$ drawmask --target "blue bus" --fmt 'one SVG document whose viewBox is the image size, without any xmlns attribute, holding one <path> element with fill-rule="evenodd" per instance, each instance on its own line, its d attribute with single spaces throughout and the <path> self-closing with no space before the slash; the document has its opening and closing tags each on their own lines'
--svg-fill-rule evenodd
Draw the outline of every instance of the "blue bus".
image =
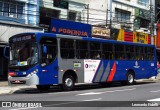
<svg viewBox="0 0 160 110">
<path fill-rule="evenodd" d="M 126 42 L 96 38 L 82 37 L 78 36 L 66 35 L 50 33 L 22 33 L 13 36 L 9 38 L 10 56 L 8 78 L 9 85 L 36 85 L 38 90 L 44 90 L 49 89 L 51 85 L 62 85 L 63 89 L 68 91 L 74 89 L 76 83 L 101 83 L 101 84 L 109 82 L 119 81 L 123 84 L 134 84 L 135 79 L 149 78 L 157 75 L 156 69 L 157 67 L 156 53 L 156 49 L 154 45 Z"/>
</svg>

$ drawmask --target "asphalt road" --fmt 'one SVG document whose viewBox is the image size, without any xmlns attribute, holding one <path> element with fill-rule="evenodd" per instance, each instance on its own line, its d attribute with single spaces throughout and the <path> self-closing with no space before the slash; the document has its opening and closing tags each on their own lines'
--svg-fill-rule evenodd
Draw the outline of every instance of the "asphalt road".
<svg viewBox="0 0 160 110">
<path fill-rule="evenodd" d="M 77 86 L 75 90 L 75 91 L 66 92 L 62 91 L 57 87 L 53 87 L 48 91 L 39 91 L 35 89 L 25 89 L 17 91 L 15 93 L 8 95 L 0 95 L 0 101 L 6 102 L 11 101 L 18 101 L 23 103 L 34 101 L 39 104 L 38 106 L 39 107 L 32 108 L 33 107 L 27 108 L 23 107 L 19 108 L 15 107 L 9 108 L 2 108 L 0 109 L 9 110 L 31 110 L 29 109 L 41 110 L 45 109 L 46 110 L 54 110 L 52 109 L 61 110 L 107 110 L 105 109 L 114 110 L 123 110 L 127 109 L 132 110 L 159 110 L 160 108 L 155 104 L 160 104 L 160 86 L 160 82 L 140 82 L 135 85 L 131 86 L 121 86 L 119 83 L 115 83 L 108 87 L 103 87 L 99 85 L 93 85 Z M 46 106 L 41 108 L 39 106 L 40 106 L 41 102 L 38 101 L 48 101 L 50 102 L 43 102 L 41 106 Z M 138 106 L 137 108 L 136 104 L 141 104 L 142 107 Z M 156 101 L 154 100 L 159 101 L 159 102 L 153 102 L 153 100 Z M 153 107 L 151 107 L 151 104 L 154 104 Z M 142 101 L 143 102 L 138 102 L 138 101 Z"/>
</svg>

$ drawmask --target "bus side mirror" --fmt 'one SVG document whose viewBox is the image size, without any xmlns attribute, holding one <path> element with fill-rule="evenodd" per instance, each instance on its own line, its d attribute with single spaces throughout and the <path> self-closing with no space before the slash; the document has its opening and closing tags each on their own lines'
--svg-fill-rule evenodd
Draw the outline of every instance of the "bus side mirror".
<svg viewBox="0 0 160 110">
<path fill-rule="evenodd" d="M 7 59 L 9 59 L 9 47 L 7 46 L 4 47 L 3 56 Z"/>
</svg>

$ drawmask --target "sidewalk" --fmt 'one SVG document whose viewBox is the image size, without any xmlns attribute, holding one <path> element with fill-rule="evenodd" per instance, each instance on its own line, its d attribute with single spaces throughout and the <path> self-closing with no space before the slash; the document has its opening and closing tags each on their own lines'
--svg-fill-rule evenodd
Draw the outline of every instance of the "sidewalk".
<svg viewBox="0 0 160 110">
<path fill-rule="evenodd" d="M 27 88 L 29 89 L 30 88 L 36 88 L 36 86 L 11 86 L 13 87 L 8 86 L 8 81 L 0 81 L 0 94 L 11 94 L 15 92 L 16 91 Z M 149 79 L 145 79 L 137 80 L 137 82 L 141 82 L 145 81 L 143 82 L 149 81 L 160 82 L 160 74 L 158 74 L 157 77 L 153 77 Z"/>
<path fill-rule="evenodd" d="M 11 86 L 13 87 L 9 86 L 8 85 L 8 81 L 0 81 L 0 94 L 11 94 L 15 92 L 16 91 L 26 88 L 34 88 L 37 86 Z"/>
</svg>

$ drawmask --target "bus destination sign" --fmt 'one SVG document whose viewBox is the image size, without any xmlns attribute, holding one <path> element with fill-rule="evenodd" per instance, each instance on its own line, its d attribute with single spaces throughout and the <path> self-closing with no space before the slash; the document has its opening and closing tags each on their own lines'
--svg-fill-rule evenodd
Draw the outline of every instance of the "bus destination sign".
<svg viewBox="0 0 160 110">
<path fill-rule="evenodd" d="M 10 40 L 13 42 L 18 42 L 30 40 L 34 39 L 33 36 L 34 35 L 21 35 L 23 36 L 19 35 L 16 37 L 17 36 L 13 37 L 14 38 Z"/>
</svg>

